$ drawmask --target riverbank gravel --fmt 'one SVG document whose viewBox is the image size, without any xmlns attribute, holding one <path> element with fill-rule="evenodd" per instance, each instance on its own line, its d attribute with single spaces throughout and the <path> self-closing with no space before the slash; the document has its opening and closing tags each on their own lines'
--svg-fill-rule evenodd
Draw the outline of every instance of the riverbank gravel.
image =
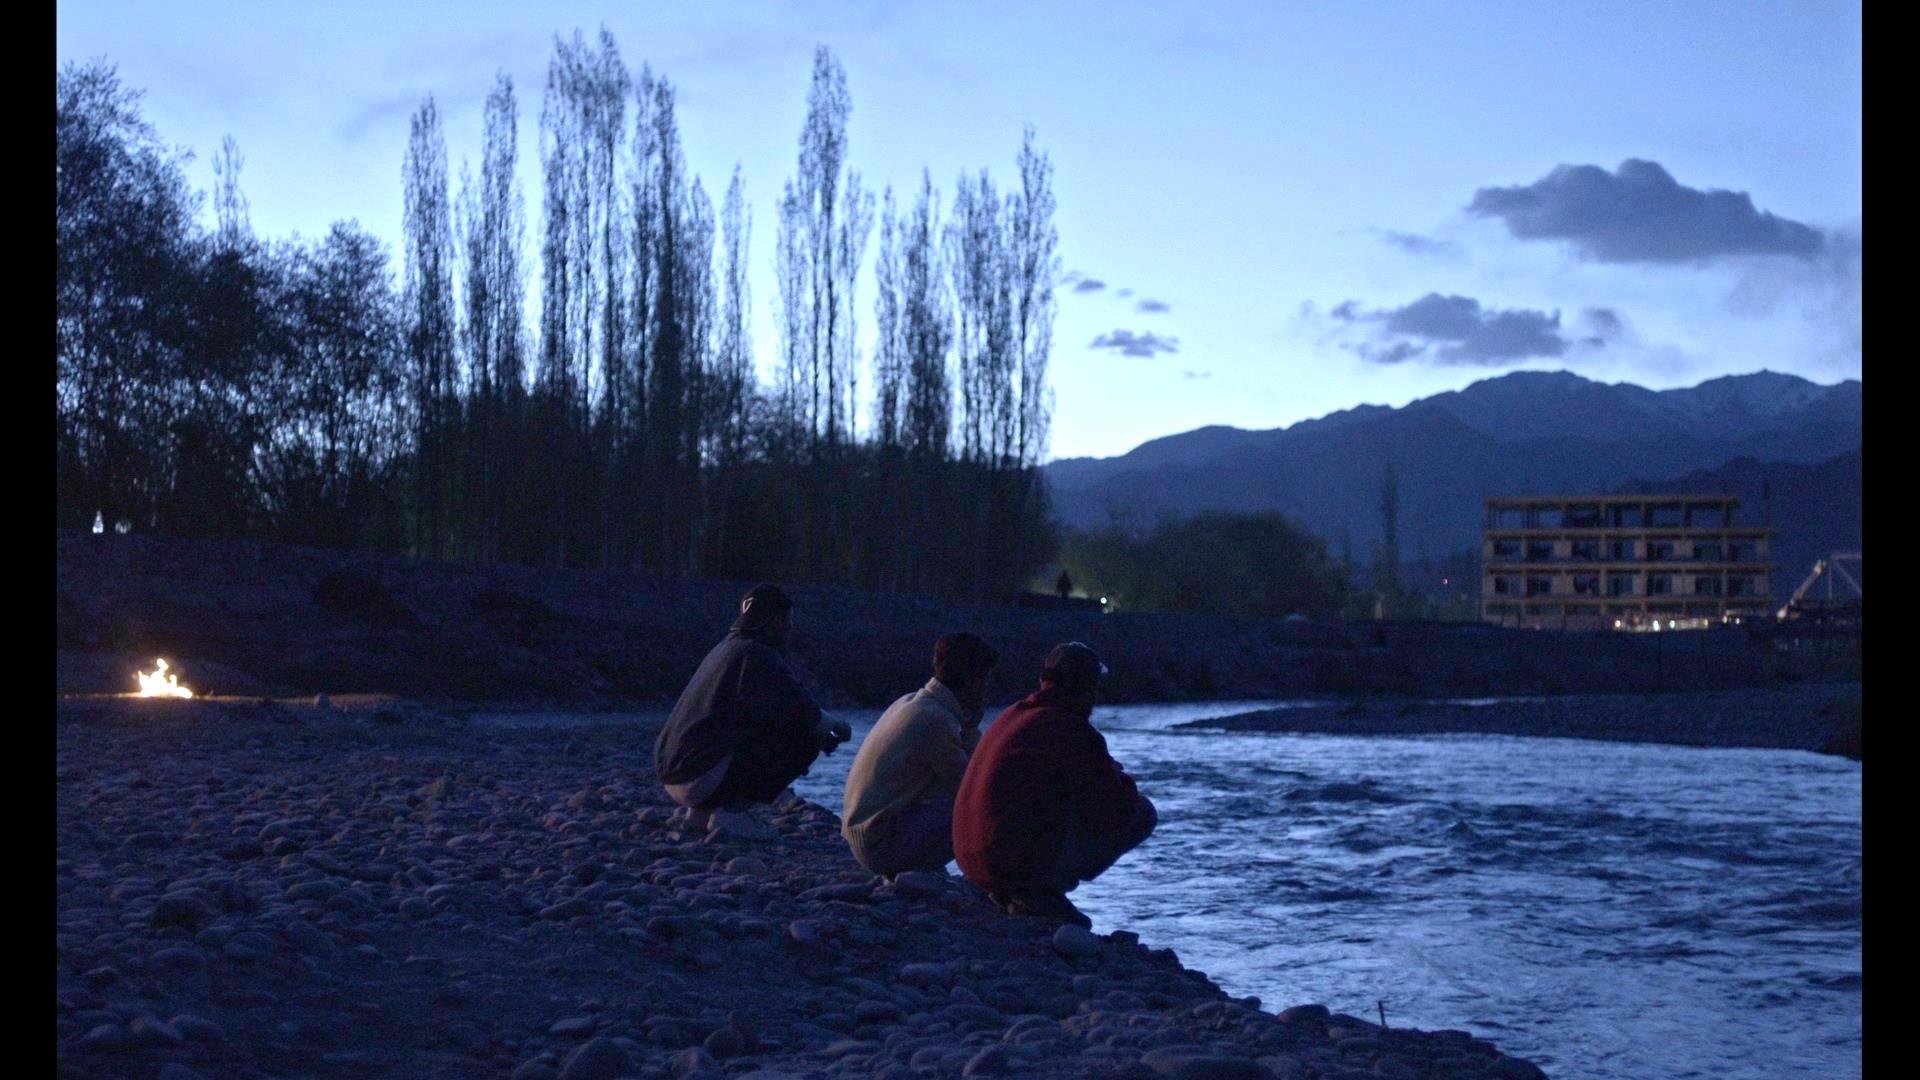
<svg viewBox="0 0 1920 1080">
<path fill-rule="evenodd" d="M 56 996 L 59 1075 L 80 1077 L 510 1076 L 520 1080 L 717 1077 L 1069 1077 L 1450 1078 L 1540 1077 L 1540 1070 L 1465 1032 L 1391 1029 L 1314 1004 L 1273 1005 L 1230 997 L 1203 975 L 1125 931 L 1100 936 L 1006 916 L 958 877 L 909 873 L 887 883 L 852 862 L 829 811 L 793 797 L 761 815 L 781 836 L 766 844 L 687 833 L 650 772 L 652 727 L 633 721 L 563 730 L 485 726 L 406 702 L 369 702 L 358 708 L 277 702 L 64 698 L 57 708 Z"/>
</svg>

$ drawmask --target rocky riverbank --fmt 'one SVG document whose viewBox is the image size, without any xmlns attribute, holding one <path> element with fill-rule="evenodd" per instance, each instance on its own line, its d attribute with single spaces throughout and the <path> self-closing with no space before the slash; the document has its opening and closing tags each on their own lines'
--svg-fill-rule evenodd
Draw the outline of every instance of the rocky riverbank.
<svg viewBox="0 0 1920 1080">
<path fill-rule="evenodd" d="M 849 859 L 830 811 L 795 799 L 766 815 L 781 839 L 760 844 L 688 834 L 650 775 L 651 727 L 631 720 L 560 730 L 487 726 L 399 699 L 356 698 L 313 704 L 66 698 L 57 705 L 57 1032 L 60 1075 L 104 1077 L 431 1076 L 598 1077 L 1049 1077 L 1480 1078 L 1541 1076 L 1538 1069 L 1465 1032 L 1397 1029 L 1314 1005 L 1235 999 L 1166 951 L 1121 930 L 1104 936 L 1005 917 L 963 880 L 927 875 L 872 879 Z"/>
<path fill-rule="evenodd" d="M 1860 759 L 1860 682 L 1816 682 L 1753 688 L 1659 694 L 1593 694 L 1477 702 L 1394 699 L 1358 699 L 1263 710 L 1190 722 L 1181 726 L 1234 731 L 1311 732 L 1356 735 L 1391 735 L 1469 733 L 1593 739 L 1711 747 L 1741 747 L 1813 750 Z"/>
</svg>

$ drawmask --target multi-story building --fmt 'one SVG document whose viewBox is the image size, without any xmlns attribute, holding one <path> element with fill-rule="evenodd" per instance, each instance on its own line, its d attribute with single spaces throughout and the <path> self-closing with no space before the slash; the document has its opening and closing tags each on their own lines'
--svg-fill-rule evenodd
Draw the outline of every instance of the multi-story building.
<svg viewBox="0 0 1920 1080">
<path fill-rule="evenodd" d="M 1669 630 L 1718 626 L 1767 615 L 1771 597 L 1770 528 L 1734 524 L 1737 498 L 1723 495 L 1600 495 L 1487 498 L 1482 563 L 1482 616 L 1488 622 L 1525 628 Z"/>
</svg>

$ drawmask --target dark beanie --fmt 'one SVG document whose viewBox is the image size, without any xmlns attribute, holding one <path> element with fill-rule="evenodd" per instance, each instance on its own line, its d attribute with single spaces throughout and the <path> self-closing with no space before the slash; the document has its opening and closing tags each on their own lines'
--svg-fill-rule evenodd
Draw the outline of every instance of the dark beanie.
<svg viewBox="0 0 1920 1080">
<path fill-rule="evenodd" d="M 934 651 L 934 676 L 949 687 L 965 683 L 988 673 L 998 662 L 998 654 L 985 640 L 970 632 L 944 634 L 936 640 Z"/>
<path fill-rule="evenodd" d="M 787 593 L 776 584 L 759 584 L 742 597 L 740 613 L 734 624 L 743 631 L 751 631 L 766 627 L 791 612 L 792 602 Z"/>
<path fill-rule="evenodd" d="M 1043 685 L 1051 684 L 1069 692 L 1080 692 L 1095 688 L 1099 678 L 1109 670 L 1090 647 L 1080 642 L 1068 642 L 1056 646 L 1045 658 L 1041 679 Z"/>
</svg>

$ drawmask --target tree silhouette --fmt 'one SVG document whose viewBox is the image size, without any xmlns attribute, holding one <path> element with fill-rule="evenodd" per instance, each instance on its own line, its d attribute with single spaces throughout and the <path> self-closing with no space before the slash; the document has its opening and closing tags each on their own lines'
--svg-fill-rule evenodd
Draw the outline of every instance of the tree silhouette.
<svg viewBox="0 0 1920 1080">
<path fill-rule="evenodd" d="M 538 124 L 543 216 L 537 268 L 524 264 L 525 208 L 516 178 L 519 111 L 512 80 L 500 74 L 487 97 L 477 171 L 463 164 L 457 203 L 452 197 L 442 113 L 430 95 L 412 115 L 402 157 L 403 245 L 397 258 L 355 221 L 337 222 L 319 239 L 260 240 L 249 228 L 238 145 L 227 138 L 214 162 L 211 230 L 196 222 L 201 198 L 185 181 L 186 152 L 165 148 L 109 64 L 66 65 L 57 75 L 56 512 L 63 528 L 127 519 L 141 529 L 407 551 L 422 557 L 634 568 L 664 576 L 768 577 L 987 598 L 1016 589 L 1053 554 L 1054 533 L 1040 477 L 1051 403 L 1045 384 L 1057 271 L 1050 167 L 1028 131 L 1015 161 L 1021 180 L 1002 197 L 985 170 L 962 177 L 948 217 L 927 171 L 910 206 L 887 192 L 874 302 L 879 343 L 864 375 L 855 299 L 875 206 L 848 158 L 846 75 L 825 48 L 815 54 L 795 174 L 782 187 L 776 231 L 778 378 L 766 388 L 754 374 L 751 216 L 737 166 L 718 210 L 684 159 L 673 84 L 644 65 L 634 79 L 608 32 L 555 37 Z M 872 429 L 861 433 L 862 379 L 872 379 Z M 526 318 L 528 271 L 540 280 L 538 319 Z"/>
</svg>

